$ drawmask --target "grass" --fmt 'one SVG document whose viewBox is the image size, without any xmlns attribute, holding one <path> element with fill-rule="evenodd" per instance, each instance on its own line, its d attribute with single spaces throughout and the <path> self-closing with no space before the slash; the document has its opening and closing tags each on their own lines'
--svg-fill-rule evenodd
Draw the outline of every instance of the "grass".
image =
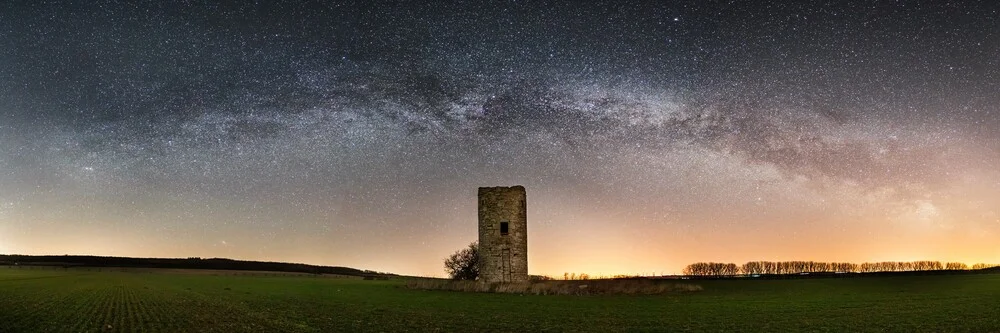
<svg viewBox="0 0 1000 333">
<path fill-rule="evenodd" d="M 1000 274 L 773 280 L 735 280 L 697 281 L 703 291 L 649 295 L 548 296 L 416 290 L 403 287 L 403 281 L 370 281 L 294 276 L 217 276 L 201 274 L 15 269 L 0 266 L 0 332 L 337 332 L 426 332 L 594 331 L 749 332 L 1000 332 Z"/>
</svg>

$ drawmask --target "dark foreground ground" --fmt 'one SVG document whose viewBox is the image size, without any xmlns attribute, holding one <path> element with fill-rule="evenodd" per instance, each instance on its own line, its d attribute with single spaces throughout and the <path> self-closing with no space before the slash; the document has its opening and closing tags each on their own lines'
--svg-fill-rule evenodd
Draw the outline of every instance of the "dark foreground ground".
<svg viewBox="0 0 1000 333">
<path fill-rule="evenodd" d="M 90 271 L 54 269 L 19 269 L 0 266 L 0 332 L 245 332 L 396 332 L 405 331 L 434 332 L 490 331 L 507 332 L 567 331 L 772 332 L 1000 332 L 1000 278 L 999 274 L 844 278 L 785 280 L 740 280 L 690 281 L 703 286 L 703 291 L 647 296 L 545 296 L 408 290 L 400 280 L 376 281 L 299 276 L 199 274 L 170 271 Z"/>
</svg>

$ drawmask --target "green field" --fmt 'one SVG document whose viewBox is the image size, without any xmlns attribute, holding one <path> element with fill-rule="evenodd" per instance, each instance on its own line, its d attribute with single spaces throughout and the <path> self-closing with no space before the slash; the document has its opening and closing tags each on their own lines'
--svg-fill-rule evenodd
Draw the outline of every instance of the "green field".
<svg viewBox="0 0 1000 333">
<path fill-rule="evenodd" d="M 0 266 L 0 332 L 96 332 L 107 331 L 176 332 L 296 332 L 509 331 L 526 332 L 549 331 L 662 331 L 733 332 L 737 331 L 904 332 L 1000 332 L 1000 275 L 903 276 L 832 279 L 698 281 L 705 291 L 653 296 L 544 296 L 408 290 L 398 281 L 369 281 L 299 276 L 215 276 L 204 274 L 17 269 Z"/>
</svg>

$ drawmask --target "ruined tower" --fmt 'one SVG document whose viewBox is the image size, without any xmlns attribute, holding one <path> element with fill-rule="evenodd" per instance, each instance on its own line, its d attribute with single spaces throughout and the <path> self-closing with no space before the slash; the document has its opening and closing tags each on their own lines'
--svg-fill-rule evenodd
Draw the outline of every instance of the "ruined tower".
<svg viewBox="0 0 1000 333">
<path fill-rule="evenodd" d="M 514 186 L 510 187 L 478 187 L 479 250 L 479 276 L 481 281 L 490 282 L 528 282 L 527 254 L 526 192 L 524 186 Z"/>
</svg>

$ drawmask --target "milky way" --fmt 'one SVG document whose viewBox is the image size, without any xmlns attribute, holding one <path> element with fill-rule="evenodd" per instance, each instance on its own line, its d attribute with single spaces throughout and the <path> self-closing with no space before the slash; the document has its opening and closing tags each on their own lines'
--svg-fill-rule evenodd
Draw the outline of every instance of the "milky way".
<svg viewBox="0 0 1000 333">
<path fill-rule="evenodd" d="M 940 260 L 1000 262 L 1000 112 L 1000 27 L 995 3 L 912 1 L 881 4 L 848 1 L 803 5 L 755 2 L 500 2 L 432 5 L 385 2 L 226 4 L 202 1 L 137 5 L 115 2 L 61 2 L 46 4 L 24 1 L 0 6 L 0 253 L 239 258 L 350 266 L 409 274 L 442 275 L 442 258 L 476 238 L 476 187 L 521 184 L 529 190 L 529 266 L 533 274 L 674 272 L 693 261 L 800 260 Z"/>
</svg>

